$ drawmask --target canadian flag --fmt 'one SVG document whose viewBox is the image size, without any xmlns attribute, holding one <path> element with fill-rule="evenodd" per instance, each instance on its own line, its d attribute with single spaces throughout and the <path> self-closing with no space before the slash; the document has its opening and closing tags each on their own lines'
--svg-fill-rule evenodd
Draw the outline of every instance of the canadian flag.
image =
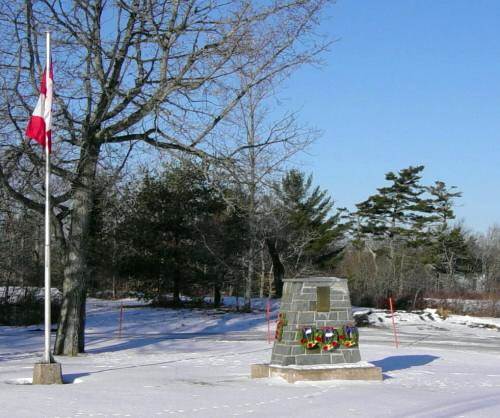
<svg viewBox="0 0 500 418">
<path fill-rule="evenodd" d="M 47 77 L 46 68 L 43 73 L 40 90 L 40 95 L 34 111 L 28 123 L 26 131 L 27 138 L 28 137 L 35 140 L 45 148 L 46 144 L 48 145 L 49 153 L 51 148 L 51 122 L 52 116 L 51 112 L 53 97 L 53 73 L 52 64 L 50 63 L 49 77 Z"/>
</svg>

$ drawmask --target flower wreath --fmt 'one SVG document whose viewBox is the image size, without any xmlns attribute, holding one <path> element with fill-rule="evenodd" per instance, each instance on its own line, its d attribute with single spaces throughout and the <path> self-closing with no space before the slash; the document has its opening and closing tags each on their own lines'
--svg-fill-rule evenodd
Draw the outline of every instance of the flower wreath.
<svg viewBox="0 0 500 418">
<path fill-rule="evenodd" d="M 286 314 L 284 313 L 279 313 L 276 329 L 275 334 L 275 339 L 279 342 L 283 341 L 282 340 L 283 332 L 284 327 L 288 325 L 288 322 L 286 318 Z"/>
<path fill-rule="evenodd" d="M 322 330 L 324 331 L 322 345 L 322 350 L 325 351 L 331 351 L 339 347 L 339 334 L 337 330 L 335 328 L 331 327 L 327 327 Z"/>
<path fill-rule="evenodd" d="M 359 333 L 356 327 L 352 326 L 347 326 L 347 325 L 343 327 L 343 332 L 342 336 L 345 338 L 341 338 L 342 340 L 342 344 L 346 347 L 350 348 L 351 347 L 357 346 L 359 341 Z"/>
<path fill-rule="evenodd" d="M 302 329 L 302 336 L 300 343 L 307 349 L 312 349 L 320 347 L 322 351 L 330 351 L 343 346 L 348 348 L 358 346 L 359 334 L 357 328 L 353 326 L 345 326 L 338 328 L 331 327 L 317 328 L 310 326 Z"/>
<path fill-rule="evenodd" d="M 306 327 L 302 329 L 302 338 L 300 341 L 303 346 L 307 349 L 313 349 L 318 347 L 323 341 L 323 336 L 324 332 L 320 329 L 316 329 L 315 327 Z"/>
</svg>

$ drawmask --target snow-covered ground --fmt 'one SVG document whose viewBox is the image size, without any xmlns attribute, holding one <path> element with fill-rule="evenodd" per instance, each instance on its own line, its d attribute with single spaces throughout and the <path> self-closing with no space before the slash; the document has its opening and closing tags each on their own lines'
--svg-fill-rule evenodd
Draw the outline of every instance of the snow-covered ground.
<svg viewBox="0 0 500 418">
<path fill-rule="evenodd" d="M 376 326 L 360 329 L 362 359 L 383 368 L 384 382 L 365 382 L 343 381 L 286 383 L 280 379 L 249 379 L 250 364 L 269 362 L 271 346 L 266 340 L 267 325 L 264 311 L 242 314 L 207 311 L 169 310 L 141 307 L 139 302 L 127 300 L 121 339 L 117 333 L 121 303 L 91 299 L 88 304 L 87 353 L 74 358 L 59 357 L 67 384 L 60 386 L 29 386 L 33 364 L 38 360 L 43 342 L 43 331 L 38 327 L 0 327 L 0 417 L 64 417 L 107 416 L 154 417 L 158 416 L 205 417 L 255 416 L 262 417 L 447 417 L 500 417 L 500 344 L 499 319 L 476 318 L 452 316 L 443 321 L 432 310 L 417 314 L 397 313 L 396 320 L 401 345 L 397 350 L 393 343 L 391 318 L 384 311 L 372 311 L 368 317 Z M 277 306 L 275 302 L 272 309 L 275 316 Z"/>
<path fill-rule="evenodd" d="M 19 302 L 28 297 L 32 297 L 37 300 L 44 300 L 45 296 L 44 292 L 44 288 L 36 287 L 32 287 L 0 286 L 0 300 L 7 303 L 14 304 Z M 51 300 L 60 302 L 62 298 L 62 293 L 56 288 L 51 288 Z"/>
<path fill-rule="evenodd" d="M 481 311 L 486 312 L 500 312 L 500 301 L 498 298 L 488 299 L 468 299 L 446 298 L 442 299 L 434 298 L 425 298 L 424 300 L 428 306 L 446 307 L 455 312 L 472 313 Z"/>
</svg>

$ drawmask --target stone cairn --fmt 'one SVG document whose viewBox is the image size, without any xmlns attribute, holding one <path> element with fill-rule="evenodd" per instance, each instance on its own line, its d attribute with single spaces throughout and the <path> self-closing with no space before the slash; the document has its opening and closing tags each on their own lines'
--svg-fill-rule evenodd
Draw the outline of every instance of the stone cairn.
<svg viewBox="0 0 500 418">
<path fill-rule="evenodd" d="M 284 287 L 276 338 L 273 348 L 270 366 L 279 366 L 338 365 L 349 363 L 358 363 L 361 359 L 357 342 L 351 346 L 346 346 L 342 343 L 345 336 L 338 338 L 346 329 L 357 333 L 353 319 L 347 280 L 333 277 L 289 279 L 284 281 Z M 327 350 L 320 343 L 310 350 L 306 347 L 304 336 L 304 331 L 309 330 L 325 334 L 330 330 L 335 330 L 339 344 L 333 349 Z"/>
</svg>

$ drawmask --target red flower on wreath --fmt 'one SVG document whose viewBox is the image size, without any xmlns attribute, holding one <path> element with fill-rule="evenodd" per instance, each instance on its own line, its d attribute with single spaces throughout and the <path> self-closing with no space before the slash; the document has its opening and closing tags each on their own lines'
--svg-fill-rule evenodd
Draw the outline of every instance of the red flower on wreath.
<svg viewBox="0 0 500 418">
<path fill-rule="evenodd" d="M 302 338 L 300 342 L 302 343 L 300 344 L 304 344 L 308 341 L 306 340 L 308 339 Z"/>
<path fill-rule="evenodd" d="M 328 346 L 324 346 L 323 349 L 325 351 L 327 351 L 329 349 Z"/>
<path fill-rule="evenodd" d="M 344 341 L 345 337 L 344 335 L 340 335 L 339 337 L 342 341 L 343 339 Z"/>
<path fill-rule="evenodd" d="M 337 348 L 338 344 L 337 342 L 333 342 L 332 344 L 335 348 L 336 346 Z"/>
<path fill-rule="evenodd" d="M 316 337 L 316 339 L 315 339 L 317 342 L 321 342 L 322 341 L 321 337 Z"/>
<path fill-rule="evenodd" d="M 308 343 L 307 347 L 308 345 L 308 348 L 311 348 L 315 345 L 312 343 Z"/>
</svg>

